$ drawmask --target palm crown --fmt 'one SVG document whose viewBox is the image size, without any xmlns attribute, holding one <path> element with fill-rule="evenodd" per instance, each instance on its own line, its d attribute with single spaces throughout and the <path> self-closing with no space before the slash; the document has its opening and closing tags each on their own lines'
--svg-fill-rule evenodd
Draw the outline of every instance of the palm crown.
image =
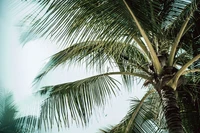
<svg viewBox="0 0 200 133">
<path fill-rule="evenodd" d="M 181 124 L 180 115 L 175 94 L 178 87 L 183 86 L 183 80 L 192 72 L 194 76 L 193 81 L 198 78 L 197 72 L 199 72 L 197 61 L 200 57 L 198 50 L 192 49 L 199 44 L 198 21 L 199 21 L 198 0 L 190 1 L 183 0 L 179 1 L 162 1 L 154 0 L 150 1 L 144 0 L 85 0 L 69 0 L 63 1 L 41 0 L 36 8 L 41 17 L 36 16 L 30 26 L 28 37 L 24 38 L 24 42 L 33 38 L 33 33 L 35 37 L 46 37 L 55 41 L 63 47 L 63 50 L 52 56 L 49 61 L 39 75 L 35 78 L 34 82 L 37 83 L 50 71 L 61 65 L 68 63 L 68 65 L 75 63 L 85 63 L 87 68 L 96 68 L 101 74 L 73 82 L 43 87 L 38 93 L 45 94 L 49 93 L 49 97 L 43 102 L 39 123 L 44 122 L 46 126 L 52 126 L 54 119 L 58 124 L 62 122 L 69 127 L 69 120 L 73 119 L 78 123 L 87 124 L 95 105 L 100 106 L 104 105 L 107 99 L 119 89 L 117 81 L 110 76 L 113 75 L 122 75 L 123 82 L 130 90 L 134 77 L 138 77 L 145 80 L 144 85 L 154 89 L 161 99 L 167 124 L 170 132 L 183 132 Z M 117 67 L 117 71 L 107 71 L 105 74 L 105 67 L 109 64 L 112 68 Z M 129 132 L 131 128 L 129 127 L 125 132 Z M 195 61 L 196 65 L 192 65 Z"/>
</svg>

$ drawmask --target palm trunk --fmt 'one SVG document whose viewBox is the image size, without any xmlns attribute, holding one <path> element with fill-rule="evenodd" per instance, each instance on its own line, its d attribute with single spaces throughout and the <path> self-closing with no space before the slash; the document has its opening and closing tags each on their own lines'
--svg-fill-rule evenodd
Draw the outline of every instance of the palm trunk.
<svg viewBox="0 0 200 133">
<path fill-rule="evenodd" d="M 168 86 L 164 86 L 163 88 L 162 86 L 161 93 L 162 103 L 164 108 L 164 112 L 168 128 L 169 132 L 170 133 L 184 133 L 183 130 L 182 124 L 181 121 L 180 113 L 176 98 L 175 93 L 175 92 L 172 88 Z"/>
</svg>

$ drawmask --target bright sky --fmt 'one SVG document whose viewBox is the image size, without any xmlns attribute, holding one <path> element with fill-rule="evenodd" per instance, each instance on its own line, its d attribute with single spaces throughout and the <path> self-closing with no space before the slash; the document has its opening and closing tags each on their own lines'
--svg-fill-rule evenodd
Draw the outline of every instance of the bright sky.
<svg viewBox="0 0 200 133">
<path fill-rule="evenodd" d="M 19 29 L 16 25 L 20 18 L 13 10 L 8 4 L 8 2 L 12 3 L 13 0 L 0 0 L 0 60 L 1 64 L 0 71 L 0 87 L 4 88 L 9 89 L 13 92 L 15 100 L 21 112 L 32 113 L 36 113 L 38 109 L 38 104 L 41 99 L 37 97 L 33 96 L 33 92 L 37 91 L 30 87 L 33 80 L 44 64 L 47 60 L 49 56 L 59 51 L 57 47 L 49 41 L 40 40 L 31 42 L 25 46 L 20 45 L 19 38 Z M 98 132 L 98 127 L 105 127 L 110 125 L 117 124 L 123 117 L 128 109 L 129 104 L 128 100 L 131 94 L 133 98 L 134 94 L 122 93 L 125 95 L 119 97 L 112 100 L 112 105 L 106 106 L 104 113 L 98 112 L 101 114 L 99 119 L 93 118 L 93 119 L 89 127 L 84 130 L 75 126 L 71 127 L 68 131 L 68 133 L 93 133 Z M 74 67 L 69 69 L 63 68 L 58 69 L 48 74 L 44 80 L 41 85 L 56 84 L 65 82 L 72 81 L 86 77 L 88 75 L 83 68 Z M 135 86 L 136 89 L 132 92 L 138 96 L 136 97 L 140 97 L 144 94 L 140 90 L 141 86 Z M 53 129 L 52 133 L 58 132 L 57 130 Z M 65 129 L 58 133 L 66 132 Z"/>
</svg>

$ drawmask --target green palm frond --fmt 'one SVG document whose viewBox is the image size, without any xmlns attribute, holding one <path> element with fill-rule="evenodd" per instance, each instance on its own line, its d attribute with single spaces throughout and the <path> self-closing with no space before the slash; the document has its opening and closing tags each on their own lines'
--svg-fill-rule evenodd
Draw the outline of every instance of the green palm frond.
<svg viewBox="0 0 200 133">
<path fill-rule="evenodd" d="M 69 66 L 75 63 L 78 65 L 79 63 L 81 64 L 85 63 L 86 64 L 86 68 L 90 69 L 92 68 L 96 68 L 96 70 L 101 72 L 103 71 L 105 72 L 104 68 L 105 69 L 108 64 L 111 67 L 120 67 L 118 68 L 122 71 L 120 72 L 137 72 L 144 73 L 148 71 L 147 68 L 145 68 L 144 64 L 148 64 L 147 60 L 141 51 L 136 47 L 134 42 L 130 44 L 128 44 L 121 42 L 113 42 L 93 41 L 88 41 L 86 42 L 78 43 L 63 50 L 59 52 L 52 56 L 48 62 L 38 76 L 35 78 L 34 83 L 36 83 L 42 79 L 50 70 L 52 70 L 61 65 L 67 64 Z M 143 68 L 143 70 L 142 71 L 139 69 Z M 120 69 L 121 67 L 125 67 L 122 69 Z"/>
<path fill-rule="evenodd" d="M 148 49 L 151 59 L 152 62 L 155 68 L 156 73 L 159 74 L 160 74 L 162 70 L 161 65 L 157 56 L 155 49 L 154 49 L 152 44 L 148 36 L 147 35 L 148 32 L 144 31 L 144 30 L 141 25 L 134 13 L 132 11 L 130 7 L 125 0 L 123 0 L 124 4 L 129 12 L 137 27 L 140 32 L 140 33 L 144 40 L 146 44 L 146 46 Z"/>
<path fill-rule="evenodd" d="M 115 40 L 124 37 L 128 35 L 137 35 L 139 33 L 129 14 L 126 9 L 121 0 L 111 1 L 113 0 L 96 0 L 68 1 L 70 0 L 62 1 L 43 0 L 39 2 L 41 7 L 43 10 L 43 16 L 34 23 L 30 31 L 40 35 L 41 36 L 45 36 L 64 43 L 69 42 L 73 42 L 78 36 L 78 40 L 84 40 L 88 38 L 91 40 L 99 39 L 108 40 Z M 138 0 L 134 1 L 127 1 L 131 8 L 136 14 L 136 16 L 146 32 L 151 28 L 151 33 L 158 35 L 162 33 L 163 35 L 161 28 L 166 25 L 173 22 L 185 9 L 191 2 L 186 0 L 176 1 L 178 0 L 170 1 L 163 1 L 155 0 L 151 1 L 143 0 Z M 79 34 L 81 30 L 83 34 Z M 66 41 L 70 39 L 72 41 Z M 194 1 L 191 3 L 196 3 Z"/>
<path fill-rule="evenodd" d="M 190 60 L 191 60 L 192 57 L 190 53 L 189 55 L 186 51 L 181 53 L 176 57 L 175 62 L 176 64 L 182 66 L 188 62 Z"/>
<path fill-rule="evenodd" d="M 164 0 L 166 1 L 154 0 L 150 1 L 146 0 L 137 0 L 133 1 L 127 1 L 131 8 L 132 11 L 136 13 L 136 16 L 146 31 L 153 31 L 152 34 L 157 34 L 155 35 L 159 36 L 159 34 L 163 34 L 165 32 L 161 29 L 165 29 L 163 30 L 170 28 L 170 25 L 173 25 L 177 21 L 181 19 L 182 19 L 185 14 L 190 12 L 192 8 L 193 7 L 197 4 L 198 1 L 188 0 Z M 191 7 L 190 8 L 191 3 L 193 6 Z"/>
<path fill-rule="evenodd" d="M 119 124 L 113 127 L 102 129 L 101 130 L 102 132 L 107 133 L 127 133 L 131 132 L 138 133 L 143 133 L 156 132 L 156 133 L 164 131 L 166 127 L 164 118 L 163 116 L 161 102 L 159 97 L 157 93 L 152 93 L 155 91 L 151 90 L 149 90 L 141 100 L 132 99 L 131 102 L 131 104 L 129 112 L 127 114 Z"/>
<path fill-rule="evenodd" d="M 18 113 L 16 105 L 14 103 L 12 94 L 9 92 L 4 91 L 6 92 L 4 93 L 0 93 L 0 132 L 3 133 L 28 133 L 34 131 L 32 130 L 34 126 L 31 122 L 31 124 L 26 121 L 27 122 L 23 122 L 20 120 L 25 119 L 29 120 L 27 119 L 31 116 L 17 117 L 17 113 Z M 34 116 L 32 116 L 31 119 L 32 121 L 36 121 L 36 117 Z M 1 91 L 3 90 L 2 88 Z M 28 125 L 30 126 L 27 126 Z"/>
<path fill-rule="evenodd" d="M 37 34 L 37 36 L 51 38 L 55 41 L 59 42 L 64 46 L 87 41 L 99 41 L 110 42 L 114 41 L 123 42 L 129 44 L 136 38 L 141 37 L 138 27 L 134 22 L 128 11 L 126 7 L 121 0 L 116 1 L 110 0 L 103 1 L 99 0 L 68 1 L 60 1 L 44 0 L 39 2 L 43 11 L 40 15 L 43 17 L 40 17 L 34 21 L 30 30 L 30 34 Z M 175 35 L 179 34 L 177 29 L 180 29 L 180 26 L 174 30 L 173 35 L 169 34 L 171 30 L 165 32 L 162 28 L 165 22 L 168 23 L 176 23 L 174 22 L 169 22 L 169 18 L 176 18 L 181 17 L 179 23 L 182 24 L 184 19 L 188 14 L 192 10 L 196 9 L 195 6 L 198 1 L 183 1 L 185 0 L 177 1 L 159 1 L 155 0 L 150 2 L 145 0 L 137 1 L 129 1 L 127 2 L 130 7 L 131 12 L 133 12 L 142 28 L 153 46 L 157 53 L 158 54 L 164 52 L 169 52 L 169 48 L 172 46 Z M 147 50 L 142 48 L 147 45 L 141 43 L 139 44 L 137 40 L 138 45 L 145 51 L 147 52 Z M 158 60 L 155 66 L 160 69 Z M 153 57 L 156 61 L 155 53 Z M 155 20 L 161 20 L 159 21 L 153 21 Z M 179 9 L 178 5 L 181 6 Z M 150 52 L 153 51 L 151 48 Z M 142 7 L 139 5 L 143 5 Z"/>
<path fill-rule="evenodd" d="M 88 124 L 88 121 L 93 112 L 95 107 L 101 107 L 106 104 L 106 102 L 111 96 L 116 95 L 118 90 L 119 82 L 114 79 L 111 77 L 102 74 L 73 82 L 66 83 L 57 85 L 43 87 L 38 93 L 42 95 L 47 94 L 49 94 L 49 97 L 44 101 L 42 106 L 41 109 L 41 113 L 39 119 L 39 124 L 40 126 L 42 122 L 45 126 L 45 127 L 49 129 L 56 121 L 57 126 L 60 127 L 63 122 L 65 127 L 69 127 L 71 122 L 75 122 L 77 124 L 82 125 L 84 126 Z"/>
<path fill-rule="evenodd" d="M 192 10 L 190 9 L 195 9 L 195 7 L 194 7 L 196 3 L 196 1 L 194 0 L 174 0 L 172 1 L 166 1 L 165 3 L 165 7 L 164 7 L 165 9 L 163 13 L 162 17 L 164 21 L 163 26 L 164 29 L 169 29 L 173 27 L 175 23 L 176 24 L 181 22 L 180 21 L 182 22 L 184 16 L 189 14 Z"/>
<path fill-rule="evenodd" d="M 127 51 L 123 52 L 127 54 L 122 54 L 120 59 L 118 59 L 118 60 L 114 58 L 115 63 L 116 61 L 117 66 L 120 71 L 121 72 L 125 72 L 136 73 L 144 75 L 150 79 L 151 78 L 151 74 L 148 70 L 148 63 L 141 58 L 139 58 L 143 56 L 137 56 L 136 54 L 138 60 L 133 60 L 134 55 L 132 55 L 128 53 L 132 50 L 130 49 L 126 49 L 128 50 Z M 128 74 L 126 75 L 125 74 L 121 75 L 122 77 L 122 82 L 124 83 L 125 87 L 132 89 L 131 88 L 131 87 L 134 83 L 134 81 L 138 78 L 142 79 L 140 78 L 142 77 L 138 75 L 132 76 L 132 74 Z M 132 52 L 134 53 L 133 50 Z"/>
<path fill-rule="evenodd" d="M 79 42 L 79 40 L 96 40 L 100 39 L 105 41 L 123 39 L 128 38 L 125 40 L 130 40 L 129 36 L 126 36 L 130 33 L 135 29 L 129 28 L 130 27 L 134 26 L 131 21 L 127 21 L 127 13 L 123 12 L 123 7 L 119 4 L 120 2 L 107 1 L 95 0 L 90 1 L 86 0 L 80 1 L 52 1 L 45 1 L 41 7 L 49 7 L 43 9 L 46 10 L 45 14 L 32 25 L 30 32 L 34 33 L 40 36 L 45 36 L 64 43 L 66 46 L 66 42 L 71 45 L 73 41 Z M 121 27 L 125 25 L 130 25 L 121 29 Z M 106 11 L 106 16 L 105 14 Z"/>
<path fill-rule="evenodd" d="M 17 131 L 17 128 L 15 126 L 15 119 L 17 111 L 16 107 L 13 103 L 12 95 L 10 94 L 4 94 L 0 96 L 1 100 L 0 99 L 1 104 L 0 115 L 0 132 L 6 132 L 6 131 L 11 133 L 12 131 L 13 133 Z"/>
<path fill-rule="evenodd" d="M 190 75 L 187 75 L 186 78 L 187 84 L 184 85 L 178 88 L 178 93 L 177 91 L 178 97 L 178 102 L 180 109 L 181 116 L 182 118 L 182 122 L 185 129 L 188 133 L 193 132 L 198 132 L 200 129 L 200 101 L 199 96 L 200 98 L 200 93 L 199 89 L 200 85 L 199 83 L 200 79 L 197 83 L 193 78 L 194 78 L 194 74 Z"/>
<path fill-rule="evenodd" d="M 15 120 L 16 124 L 16 127 L 22 131 L 20 132 L 27 133 L 31 133 L 36 131 L 37 130 L 38 118 L 35 116 L 30 115 L 26 116 L 20 117 Z"/>
<path fill-rule="evenodd" d="M 42 10 L 41 17 L 40 17 L 34 21 L 30 30 L 30 34 L 37 34 L 38 37 L 45 37 L 50 38 L 56 41 L 65 46 L 87 41 L 98 41 L 111 42 L 115 41 L 122 42 L 129 44 L 136 38 L 141 37 L 138 27 L 134 22 L 128 11 L 126 7 L 121 0 L 116 1 L 110 0 L 103 1 L 99 0 L 68 1 L 61 1 L 43 0 L 39 2 Z M 179 22 L 181 25 L 185 17 L 180 16 L 187 16 L 188 12 L 195 9 L 195 6 L 198 1 L 183 1 L 185 0 L 177 1 L 159 1 L 155 0 L 150 2 L 145 0 L 140 1 L 136 1 L 129 1 L 127 2 L 130 7 L 132 13 L 133 12 L 141 26 L 154 48 L 158 54 L 164 52 L 169 52 L 169 49 L 172 45 L 175 38 L 174 33 L 177 35 L 180 28 L 180 26 L 174 30 L 173 35 L 169 34 L 171 30 L 165 32 L 162 28 L 165 22 L 168 23 L 176 23 L 174 22 L 168 22 L 170 17 L 175 18 L 181 17 Z M 142 48 L 147 45 L 140 43 L 139 44 L 137 40 L 138 45 L 146 52 L 148 51 Z M 140 5 L 142 5 L 147 8 L 142 8 Z M 158 62 L 153 64 L 159 64 L 158 60 Z M 178 7 L 180 4 L 181 8 Z M 155 58 L 155 54 L 153 57 Z"/>
</svg>

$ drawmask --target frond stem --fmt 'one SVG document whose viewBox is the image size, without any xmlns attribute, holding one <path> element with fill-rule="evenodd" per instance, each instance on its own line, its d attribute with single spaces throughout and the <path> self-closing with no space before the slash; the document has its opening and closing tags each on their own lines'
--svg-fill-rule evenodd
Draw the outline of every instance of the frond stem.
<svg viewBox="0 0 200 133">
<path fill-rule="evenodd" d="M 189 73 L 191 73 L 200 72 L 200 69 L 191 69 L 193 70 L 188 70 L 183 72 L 183 75 L 185 75 Z"/>
<path fill-rule="evenodd" d="M 143 51 L 147 56 L 149 59 L 149 53 L 146 47 L 142 41 L 142 40 L 134 36 L 133 37 L 134 39 Z"/>
<path fill-rule="evenodd" d="M 192 13 L 185 19 L 187 20 L 183 23 L 179 32 L 177 35 L 177 37 L 176 37 L 173 45 L 172 45 L 169 57 L 168 64 L 169 66 L 173 66 L 174 59 L 178 44 L 179 44 L 180 40 L 183 35 L 187 25 L 189 21 L 192 14 Z"/>
<path fill-rule="evenodd" d="M 139 77 L 147 80 L 151 80 L 151 77 L 146 76 L 148 75 L 138 73 L 126 72 L 108 72 L 110 73 L 106 73 L 98 75 L 96 76 L 100 76 L 103 75 L 101 76 L 106 75 L 130 75 Z"/>
<path fill-rule="evenodd" d="M 179 81 L 180 76 L 184 74 L 185 70 L 193 63 L 199 59 L 200 59 L 200 54 L 196 56 L 184 65 L 175 75 L 167 84 L 167 85 L 171 87 L 175 90 L 176 90 L 178 79 Z"/>
<path fill-rule="evenodd" d="M 145 41 L 149 51 L 153 64 L 156 69 L 157 73 L 160 74 L 162 70 L 161 65 L 154 49 L 152 45 L 145 32 L 139 23 L 139 22 L 134 14 L 131 10 L 129 6 L 128 5 L 125 0 L 123 0 L 124 3 L 131 15 L 139 30 Z"/>
</svg>

